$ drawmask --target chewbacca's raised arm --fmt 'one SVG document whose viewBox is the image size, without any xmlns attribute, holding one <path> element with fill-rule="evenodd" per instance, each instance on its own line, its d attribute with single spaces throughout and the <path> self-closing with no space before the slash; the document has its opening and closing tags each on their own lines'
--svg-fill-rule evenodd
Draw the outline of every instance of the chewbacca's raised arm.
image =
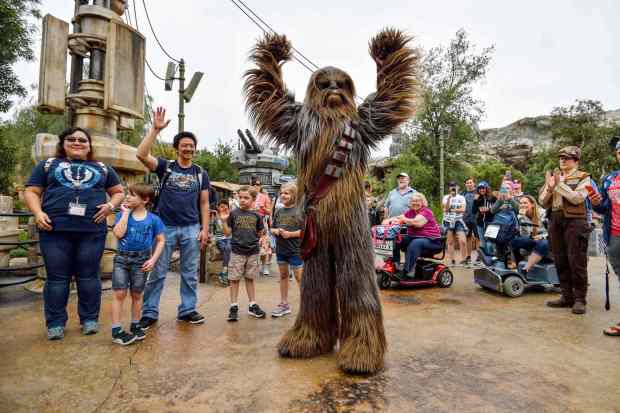
<svg viewBox="0 0 620 413">
<path fill-rule="evenodd" d="M 295 117 L 302 105 L 295 102 L 293 94 L 287 90 L 283 81 L 281 66 L 292 57 L 291 44 L 284 35 L 273 34 L 269 33 L 264 35 L 251 52 L 250 59 L 256 64 L 257 68 L 250 69 L 244 73 L 245 81 L 243 89 L 246 101 L 246 110 L 259 136 L 264 137 L 277 144 L 291 148 L 295 143 L 297 136 Z"/>
<path fill-rule="evenodd" d="M 377 64 L 377 91 L 368 97 L 358 108 L 363 135 L 370 146 L 374 146 L 387 135 L 393 132 L 395 128 L 412 117 L 416 108 L 415 101 L 418 85 L 418 68 L 419 56 L 416 50 L 406 47 L 411 38 L 397 29 L 386 28 L 371 39 L 368 51 Z"/>
</svg>

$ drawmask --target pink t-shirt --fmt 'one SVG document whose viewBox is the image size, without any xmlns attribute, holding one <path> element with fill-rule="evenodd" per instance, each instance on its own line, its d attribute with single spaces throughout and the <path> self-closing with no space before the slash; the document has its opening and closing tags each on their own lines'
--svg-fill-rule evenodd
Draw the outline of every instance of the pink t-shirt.
<svg viewBox="0 0 620 413">
<path fill-rule="evenodd" d="M 414 210 L 410 209 L 405 212 L 404 216 L 409 219 L 413 218 L 418 214 L 423 216 L 427 220 L 426 224 L 422 227 L 417 227 L 409 226 L 407 230 L 407 235 L 414 237 L 424 237 L 434 239 L 441 237 L 441 232 L 439 227 L 436 221 L 431 209 L 427 207 L 423 207 L 416 213 Z"/>
<path fill-rule="evenodd" d="M 259 215 L 263 217 L 266 215 L 269 215 L 270 198 L 269 198 L 268 194 L 260 192 L 261 193 L 258 193 L 255 201 L 254 208 Z"/>
<path fill-rule="evenodd" d="M 611 236 L 620 236 L 620 174 L 614 178 L 612 183 L 608 189 L 608 193 L 609 199 L 611 203 Z"/>
</svg>

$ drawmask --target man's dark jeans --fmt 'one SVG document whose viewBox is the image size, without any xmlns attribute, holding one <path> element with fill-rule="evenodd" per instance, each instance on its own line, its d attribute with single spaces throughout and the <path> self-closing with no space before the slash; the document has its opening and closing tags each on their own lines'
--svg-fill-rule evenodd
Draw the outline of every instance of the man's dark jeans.
<svg viewBox="0 0 620 413">
<path fill-rule="evenodd" d="M 69 296 L 70 280 L 75 275 L 78 295 L 78 312 L 81 325 L 86 321 L 97 321 L 99 316 L 101 297 L 101 286 L 99 266 L 104 249 L 106 232 L 75 232 L 53 231 L 40 231 L 40 246 L 45 265 L 47 276 L 44 288 L 44 309 L 47 328 L 65 326 L 68 318 L 66 308 Z"/>
</svg>

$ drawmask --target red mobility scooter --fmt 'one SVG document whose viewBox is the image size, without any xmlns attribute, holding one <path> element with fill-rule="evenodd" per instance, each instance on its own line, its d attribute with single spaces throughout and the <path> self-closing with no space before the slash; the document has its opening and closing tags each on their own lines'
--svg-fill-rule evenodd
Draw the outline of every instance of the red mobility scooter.
<svg viewBox="0 0 620 413">
<path fill-rule="evenodd" d="M 375 267 L 377 278 L 377 283 L 380 289 L 386 289 L 390 287 L 401 286 L 407 287 L 424 286 L 438 286 L 442 288 L 447 288 L 452 285 L 454 278 L 453 274 L 449 268 L 440 261 L 445 257 L 446 238 L 445 234 L 442 234 L 441 243 L 441 247 L 435 250 L 425 251 L 422 256 L 418 257 L 415 264 L 414 271 L 415 277 L 409 277 L 404 270 L 398 270 L 395 265 L 391 256 L 386 258 L 382 261 L 376 262 Z M 373 245 L 384 251 L 388 249 L 384 245 L 392 245 L 393 242 L 397 242 L 406 231 L 406 226 L 402 225 L 383 225 L 372 228 Z"/>
</svg>

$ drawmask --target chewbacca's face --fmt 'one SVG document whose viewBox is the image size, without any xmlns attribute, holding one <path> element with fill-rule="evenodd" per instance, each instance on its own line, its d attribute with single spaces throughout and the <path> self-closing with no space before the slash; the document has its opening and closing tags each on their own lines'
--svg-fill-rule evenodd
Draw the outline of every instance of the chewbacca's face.
<svg viewBox="0 0 620 413">
<path fill-rule="evenodd" d="M 343 71 L 334 67 L 325 67 L 313 73 L 307 88 L 305 103 L 318 111 L 327 109 L 342 112 L 346 112 L 355 107 L 354 101 L 355 89 L 353 82 L 349 75 Z"/>
</svg>

